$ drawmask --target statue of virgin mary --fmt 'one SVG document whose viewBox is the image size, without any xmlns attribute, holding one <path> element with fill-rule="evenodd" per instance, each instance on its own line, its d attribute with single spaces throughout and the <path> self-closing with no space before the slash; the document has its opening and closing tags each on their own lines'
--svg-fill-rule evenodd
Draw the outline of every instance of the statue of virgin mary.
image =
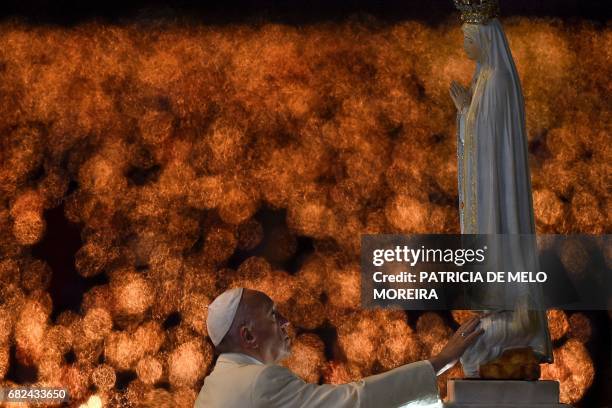
<svg viewBox="0 0 612 408">
<path fill-rule="evenodd" d="M 455 0 L 456 7 L 460 10 L 463 23 L 464 48 L 468 57 L 476 61 L 476 70 L 470 87 L 466 89 L 453 82 L 450 89 L 451 96 L 458 110 L 458 133 L 457 138 L 459 209 L 461 230 L 462 234 L 522 234 L 534 239 L 515 239 L 507 241 L 496 256 L 504 256 L 504 265 L 512 265 L 515 271 L 533 271 L 538 265 L 535 241 L 535 228 L 528 157 L 524 102 L 518 74 L 502 27 L 498 19 L 498 6 L 495 0 Z M 546 315 L 538 289 L 526 284 L 517 283 L 508 289 L 507 284 L 503 289 L 487 287 L 481 297 L 482 310 L 495 311 L 480 321 L 485 333 L 460 358 L 465 375 L 478 378 L 480 366 L 497 358 L 506 350 L 514 348 L 531 348 L 541 362 L 552 362 L 552 350 Z"/>
</svg>

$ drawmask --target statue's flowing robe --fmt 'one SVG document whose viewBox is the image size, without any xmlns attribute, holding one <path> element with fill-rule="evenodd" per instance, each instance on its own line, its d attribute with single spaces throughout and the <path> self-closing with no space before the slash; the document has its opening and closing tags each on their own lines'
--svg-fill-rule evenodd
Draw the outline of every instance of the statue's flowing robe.
<svg viewBox="0 0 612 408">
<path fill-rule="evenodd" d="M 502 27 L 496 18 L 487 24 L 465 26 L 479 45 L 481 53 L 471 88 L 472 96 L 470 106 L 458 113 L 458 177 L 460 221 L 462 234 L 529 234 L 523 238 L 498 241 L 501 246 L 500 252 L 489 256 L 502 256 L 506 266 L 510 266 L 512 271 L 538 271 L 537 252 L 535 242 L 535 229 L 525 123 L 524 101 L 518 76 Z M 516 283 L 502 290 L 488 285 L 479 300 L 484 310 L 512 310 L 483 319 L 481 324 L 485 332 L 474 345 L 467 350 L 461 360 L 466 376 L 477 376 L 478 366 L 499 356 L 507 348 L 529 346 L 545 361 L 553 361 L 546 315 L 541 306 L 542 296 L 534 285 Z M 501 239 L 492 235 L 491 240 Z"/>
</svg>

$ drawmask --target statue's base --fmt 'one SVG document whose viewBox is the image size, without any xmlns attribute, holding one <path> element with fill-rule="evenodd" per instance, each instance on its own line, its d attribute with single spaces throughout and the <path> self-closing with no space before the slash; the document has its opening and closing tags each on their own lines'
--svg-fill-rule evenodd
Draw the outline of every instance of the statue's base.
<svg viewBox="0 0 612 408">
<path fill-rule="evenodd" d="M 448 401 L 443 405 L 447 408 L 571 408 L 570 406 L 559 402 L 559 383 L 555 381 L 524 381 L 502 380 L 474 380 L 448 380 Z"/>
</svg>

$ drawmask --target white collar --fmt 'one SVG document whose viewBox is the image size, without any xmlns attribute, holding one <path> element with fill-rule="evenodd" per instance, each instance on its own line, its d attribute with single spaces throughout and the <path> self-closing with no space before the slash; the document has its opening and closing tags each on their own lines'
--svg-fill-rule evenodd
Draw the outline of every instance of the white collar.
<svg viewBox="0 0 612 408">
<path fill-rule="evenodd" d="M 229 362 L 246 365 L 251 364 L 263 365 L 263 363 L 255 358 L 251 356 L 241 353 L 223 353 L 219 355 L 218 362 Z"/>
</svg>

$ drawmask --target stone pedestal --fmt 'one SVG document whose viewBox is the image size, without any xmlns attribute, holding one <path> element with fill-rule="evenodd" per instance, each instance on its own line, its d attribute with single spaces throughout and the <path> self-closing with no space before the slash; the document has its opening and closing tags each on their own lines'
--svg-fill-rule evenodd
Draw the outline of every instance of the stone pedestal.
<svg viewBox="0 0 612 408">
<path fill-rule="evenodd" d="M 522 381 L 500 380 L 448 380 L 448 401 L 443 407 L 450 408 L 571 408 L 570 406 L 559 402 L 559 383 L 555 381 Z"/>
</svg>

